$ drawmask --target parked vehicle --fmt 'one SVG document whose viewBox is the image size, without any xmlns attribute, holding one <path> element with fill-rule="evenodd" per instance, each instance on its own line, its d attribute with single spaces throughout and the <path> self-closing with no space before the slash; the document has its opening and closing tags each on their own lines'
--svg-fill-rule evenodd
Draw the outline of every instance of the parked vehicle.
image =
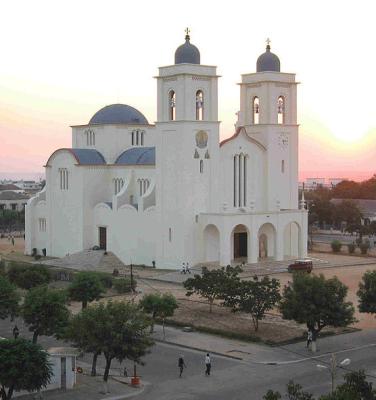
<svg viewBox="0 0 376 400">
<path fill-rule="evenodd" d="M 288 267 L 288 272 L 292 272 L 299 271 L 310 273 L 311 272 L 313 268 L 313 264 L 312 260 L 306 259 L 302 260 L 296 260 L 291 264 Z"/>
</svg>

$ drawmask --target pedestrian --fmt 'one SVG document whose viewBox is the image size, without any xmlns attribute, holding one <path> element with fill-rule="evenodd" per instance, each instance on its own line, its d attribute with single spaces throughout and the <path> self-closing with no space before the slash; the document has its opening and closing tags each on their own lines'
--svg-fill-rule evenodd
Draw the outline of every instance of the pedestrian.
<svg viewBox="0 0 376 400">
<path fill-rule="evenodd" d="M 124 366 L 123 372 L 123 376 L 126 377 L 128 377 L 128 374 L 126 366 Z"/>
<path fill-rule="evenodd" d="M 19 329 L 16 324 L 13 329 L 13 333 L 14 339 L 18 339 L 17 338 L 19 335 Z"/>
<path fill-rule="evenodd" d="M 182 377 L 183 369 L 186 368 L 186 365 L 184 361 L 184 356 L 182 355 L 181 354 L 178 360 L 178 361 L 179 373 L 180 371 L 179 377 Z"/>
<path fill-rule="evenodd" d="M 12 234 L 11 239 L 12 244 L 14 247 L 15 241 L 14 237 Z"/>
<path fill-rule="evenodd" d="M 183 261 L 181 272 L 181 274 L 186 274 L 186 269 L 185 264 Z"/>
<path fill-rule="evenodd" d="M 312 342 L 313 334 L 312 336 L 312 331 L 309 329 L 307 333 L 307 342 L 306 347 L 309 348 L 309 346 Z"/>
<path fill-rule="evenodd" d="M 211 361 L 209 353 L 207 353 L 205 357 L 205 363 L 206 367 L 205 374 L 206 376 L 210 376 L 211 366 Z"/>
<path fill-rule="evenodd" d="M 190 274 L 191 274 L 190 267 L 189 269 L 189 264 L 187 261 L 186 266 L 186 272 Z"/>
</svg>

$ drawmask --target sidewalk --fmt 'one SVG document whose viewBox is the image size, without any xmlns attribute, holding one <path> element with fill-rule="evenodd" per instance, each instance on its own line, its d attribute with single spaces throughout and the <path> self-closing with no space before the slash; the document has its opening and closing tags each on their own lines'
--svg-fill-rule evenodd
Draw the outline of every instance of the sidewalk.
<svg viewBox="0 0 376 400">
<path fill-rule="evenodd" d="M 104 393 L 103 376 L 104 369 L 96 367 L 98 376 L 94 377 L 90 376 L 91 365 L 83 362 L 77 361 L 77 366 L 83 367 L 84 373 L 82 374 L 77 374 L 77 382 L 74 388 L 69 390 L 55 390 L 41 392 L 43 400 L 120 400 L 135 396 L 142 393 L 145 388 L 146 382 L 142 382 L 141 386 L 137 388 L 130 386 L 130 378 L 119 376 L 119 371 L 115 370 L 111 370 L 108 382 L 109 393 Z M 38 399 L 37 394 L 31 394 L 15 398 L 25 400 Z"/>
</svg>

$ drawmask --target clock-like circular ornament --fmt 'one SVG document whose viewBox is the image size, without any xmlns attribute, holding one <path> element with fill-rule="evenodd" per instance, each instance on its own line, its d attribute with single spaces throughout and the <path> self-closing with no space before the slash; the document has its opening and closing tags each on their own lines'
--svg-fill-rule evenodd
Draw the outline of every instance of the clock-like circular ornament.
<svg viewBox="0 0 376 400">
<path fill-rule="evenodd" d="M 289 139 L 288 135 L 284 133 L 281 133 L 278 138 L 278 144 L 280 148 L 286 148 L 288 147 Z"/>
</svg>

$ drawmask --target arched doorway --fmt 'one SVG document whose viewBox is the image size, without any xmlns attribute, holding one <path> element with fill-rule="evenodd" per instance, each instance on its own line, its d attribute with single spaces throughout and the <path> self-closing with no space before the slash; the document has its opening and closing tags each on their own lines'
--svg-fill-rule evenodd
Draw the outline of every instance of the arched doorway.
<svg viewBox="0 0 376 400">
<path fill-rule="evenodd" d="M 220 236 L 218 228 L 214 225 L 210 224 L 204 230 L 205 262 L 219 262 L 220 258 Z"/>
<path fill-rule="evenodd" d="M 235 226 L 232 232 L 232 252 L 234 260 L 248 262 L 248 249 L 249 233 L 247 227 L 244 225 L 240 224 Z"/>
<path fill-rule="evenodd" d="M 284 259 L 291 259 L 301 257 L 301 232 L 300 225 L 296 222 L 292 222 L 287 224 L 284 230 L 283 236 L 284 240 Z"/>
<path fill-rule="evenodd" d="M 275 258 L 276 254 L 276 231 L 274 226 L 270 223 L 264 223 L 259 229 L 258 233 L 259 253 L 259 259 L 261 260 L 266 259 Z"/>
</svg>

